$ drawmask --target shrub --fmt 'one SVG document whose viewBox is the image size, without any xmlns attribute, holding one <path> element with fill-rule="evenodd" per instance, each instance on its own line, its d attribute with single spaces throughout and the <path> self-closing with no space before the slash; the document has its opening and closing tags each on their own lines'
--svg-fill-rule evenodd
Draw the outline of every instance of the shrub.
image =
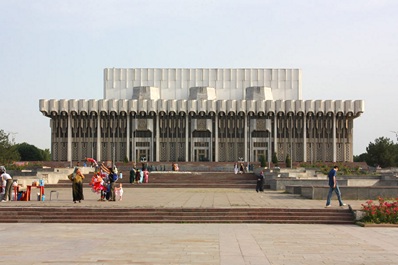
<svg viewBox="0 0 398 265">
<path fill-rule="evenodd" d="M 286 167 L 290 168 L 292 166 L 291 163 L 291 159 L 289 154 L 288 153 L 285 160 L 286 166 Z"/>
<path fill-rule="evenodd" d="M 362 208 L 364 215 L 361 221 L 371 223 L 379 224 L 383 223 L 398 224 L 398 198 L 390 200 L 386 200 L 380 197 L 378 199 L 378 204 L 372 201 L 373 200 L 369 200 L 364 204 L 362 204 Z"/>
<path fill-rule="evenodd" d="M 264 155 L 261 155 L 259 159 L 260 161 L 261 166 L 263 169 L 266 165 L 265 155 L 264 157 Z"/>
<path fill-rule="evenodd" d="M 276 166 L 278 166 L 278 158 L 276 152 L 273 152 L 272 157 L 272 163 Z"/>
</svg>

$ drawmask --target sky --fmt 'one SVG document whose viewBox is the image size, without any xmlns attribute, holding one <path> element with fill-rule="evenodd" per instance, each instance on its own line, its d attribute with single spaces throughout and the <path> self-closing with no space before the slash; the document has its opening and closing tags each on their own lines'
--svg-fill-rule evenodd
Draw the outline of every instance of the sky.
<svg viewBox="0 0 398 265">
<path fill-rule="evenodd" d="M 398 14 L 398 1 L 392 0 L 219 0 L 0 0 L 0 91 L 3 99 L 0 105 L 0 129 L 10 134 L 10 140 L 32 144 L 41 149 L 50 149 L 50 120 L 39 112 L 39 99 L 103 99 L 103 69 L 110 68 L 297 68 L 302 69 L 302 100 L 365 100 L 365 112 L 354 121 L 354 156 L 366 152 L 366 147 L 380 137 L 385 137 L 397 142 L 398 120 Z"/>
</svg>

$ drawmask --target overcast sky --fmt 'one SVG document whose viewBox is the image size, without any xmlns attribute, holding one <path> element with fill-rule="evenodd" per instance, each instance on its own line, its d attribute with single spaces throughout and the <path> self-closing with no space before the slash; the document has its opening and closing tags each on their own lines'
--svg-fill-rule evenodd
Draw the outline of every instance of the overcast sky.
<svg viewBox="0 0 398 265">
<path fill-rule="evenodd" d="M 39 112 L 39 99 L 101 99 L 103 95 L 103 68 L 302 68 L 303 99 L 344 100 L 365 99 L 365 113 L 354 121 L 354 155 L 364 153 L 369 143 L 382 136 L 387 137 L 396 142 L 396 134 L 391 131 L 398 131 L 398 0 L 336 0 L 332 1 L 286 0 L 130 0 L 77 0 L 73 1 L 45 0 L 0 0 L 0 90 L 2 98 L 0 106 L 0 128 L 14 136 L 16 143 L 28 142 L 42 149 L 50 148 L 50 120 Z"/>
</svg>

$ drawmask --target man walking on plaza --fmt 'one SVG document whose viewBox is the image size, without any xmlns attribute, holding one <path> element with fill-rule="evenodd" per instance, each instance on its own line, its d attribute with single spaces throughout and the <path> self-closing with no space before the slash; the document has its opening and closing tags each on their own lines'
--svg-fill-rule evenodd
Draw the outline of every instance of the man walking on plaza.
<svg viewBox="0 0 398 265">
<path fill-rule="evenodd" d="M 341 194 L 337 181 L 336 177 L 338 169 L 339 169 L 338 166 L 334 166 L 330 171 L 328 174 L 329 191 L 328 193 L 326 205 L 326 208 L 331 207 L 331 197 L 334 190 L 336 194 L 339 202 L 340 207 L 341 206 L 343 206 L 347 205 L 343 203 L 341 198 Z"/>
</svg>

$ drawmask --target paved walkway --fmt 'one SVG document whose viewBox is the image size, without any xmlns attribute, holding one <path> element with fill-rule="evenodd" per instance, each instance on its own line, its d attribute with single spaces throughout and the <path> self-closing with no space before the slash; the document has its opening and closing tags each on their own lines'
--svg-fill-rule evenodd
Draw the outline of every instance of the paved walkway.
<svg viewBox="0 0 398 265">
<path fill-rule="evenodd" d="M 17 223 L 0 225 L 0 264 L 159 264 L 220 264 L 224 265 L 304 264 L 398 264 L 398 228 L 364 228 L 354 225 L 322 225 L 260 224 L 80 224 L 35 224 Z M 0 207 L 16 206 L 99 207 L 267 207 L 312 208 L 324 207 L 325 201 L 303 199 L 299 196 L 273 191 L 260 193 L 250 190 L 204 189 L 146 189 L 126 188 L 123 201 L 111 202 L 97 202 L 98 195 L 85 188 L 85 199 L 82 203 L 72 204 L 70 189 L 57 189 L 60 199 L 49 201 L 49 190 L 46 190 L 46 201 L 15 202 L 1 203 Z M 344 201 L 354 208 L 360 208 L 362 201 Z M 333 203 L 337 205 L 335 196 Z"/>
<path fill-rule="evenodd" d="M 279 208 L 324 208 L 326 201 L 326 193 L 325 200 L 317 200 L 305 199 L 299 195 L 295 194 L 290 194 L 278 191 L 265 190 L 265 192 L 256 193 L 254 189 L 231 189 L 213 188 L 209 189 L 201 188 L 197 189 L 187 188 L 136 188 L 135 185 L 125 184 L 123 200 L 115 202 L 99 202 L 99 195 L 91 191 L 88 187 L 84 188 L 84 192 L 85 200 L 80 204 L 76 204 L 76 207 L 135 207 L 140 208 L 144 207 L 179 208 L 194 208 L 198 207 L 203 208 L 256 207 Z M 45 201 L 37 201 L 37 193 L 40 189 L 32 189 L 31 201 L 13 201 L 9 203 L 1 203 L 0 207 L 9 206 L 50 206 L 65 207 L 74 205 L 72 201 L 72 193 L 71 188 L 52 188 L 50 189 L 45 189 Z M 355 210 L 361 208 L 361 204 L 366 201 L 349 200 L 344 202 Z M 332 206 L 338 207 L 337 195 L 333 195 L 332 200 Z M 50 190 L 57 190 L 60 197 L 56 201 L 56 193 L 52 193 L 50 202 Z"/>
</svg>

